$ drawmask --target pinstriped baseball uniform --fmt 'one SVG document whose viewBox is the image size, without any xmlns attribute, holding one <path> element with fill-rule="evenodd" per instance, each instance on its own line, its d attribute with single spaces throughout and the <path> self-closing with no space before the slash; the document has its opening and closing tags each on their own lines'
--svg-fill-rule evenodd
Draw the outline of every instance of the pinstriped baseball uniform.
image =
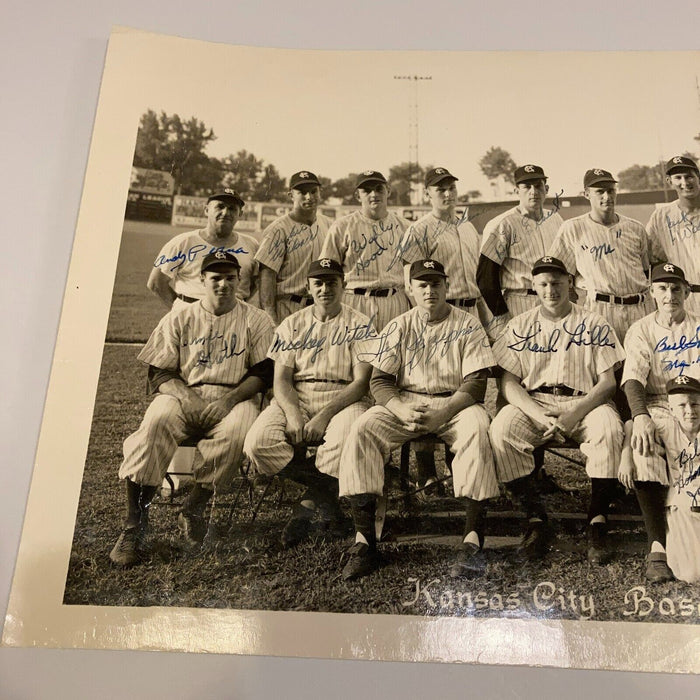
<svg viewBox="0 0 700 700">
<path fill-rule="evenodd" d="M 313 306 L 301 310 L 282 321 L 276 331 L 267 356 L 276 362 L 294 370 L 293 377 L 302 415 L 307 422 L 327 405 L 354 379 L 355 369 L 361 362 L 358 356 L 368 348 L 368 339 L 376 337 L 376 331 L 366 316 L 343 304 L 337 316 L 322 323 L 313 314 Z M 293 449 L 285 434 L 287 422 L 285 413 L 274 398 L 271 405 L 263 411 L 247 435 L 244 450 L 257 472 L 267 474 L 276 474 L 289 463 L 293 455 Z M 326 430 L 323 443 L 316 449 L 316 468 L 337 478 L 341 448 L 351 425 L 370 405 L 368 397 L 341 410 L 331 419 Z"/>
<path fill-rule="evenodd" d="M 501 285 L 506 303 L 511 314 L 515 316 L 533 308 L 539 304 L 536 296 L 526 294 L 532 287 L 532 279 L 531 270 L 536 260 L 547 254 L 563 221 L 562 217 L 555 211 L 544 209 L 541 221 L 537 222 L 522 213 L 519 207 L 515 206 L 492 219 L 485 225 L 481 243 L 481 254 L 501 266 Z"/>
<path fill-rule="evenodd" d="M 273 324 L 265 312 L 239 301 L 231 312 L 218 316 L 207 311 L 200 301 L 170 312 L 161 320 L 138 357 L 142 361 L 157 368 L 178 371 L 183 381 L 208 403 L 224 396 L 241 381 L 249 368 L 265 359 L 273 332 Z M 138 430 L 125 439 L 124 446 L 124 460 L 119 472 L 120 478 L 128 478 L 137 483 L 156 486 L 160 484 L 178 444 L 188 436 L 179 400 L 164 394 L 158 394 L 150 405 Z M 259 413 L 259 400 L 254 397 L 237 405 L 196 445 L 202 456 L 201 464 L 195 468 L 195 479 L 201 483 L 212 484 L 218 489 L 226 489 L 240 462 L 245 434 Z"/>
<path fill-rule="evenodd" d="M 690 214 L 681 210 L 678 201 L 656 207 L 647 225 L 651 246 L 651 258 L 653 262 L 668 262 L 681 266 L 686 273 L 689 282 L 693 285 L 700 285 L 700 211 Z M 693 292 L 685 302 L 685 309 L 700 316 L 700 292 Z"/>
<path fill-rule="evenodd" d="M 344 302 L 368 316 L 377 328 L 382 328 L 392 319 L 408 310 L 410 305 L 404 290 L 404 283 L 400 244 L 409 222 L 391 211 L 383 220 L 375 221 L 367 217 L 359 210 L 337 220 L 331 225 L 322 247 L 321 256 L 339 260 L 343 266 L 347 287 Z M 397 289 L 396 293 L 386 297 L 354 294 L 353 289 L 377 290 L 382 289 Z"/>
<path fill-rule="evenodd" d="M 578 398 L 539 393 L 535 390 L 541 386 L 563 385 L 585 394 L 591 391 L 602 373 L 615 367 L 625 356 L 621 345 L 613 330 L 604 318 L 573 303 L 570 313 L 558 322 L 545 318 L 539 307 L 509 320 L 505 331 L 495 343 L 493 350 L 498 365 L 518 378 L 523 386 L 541 406 L 574 406 Z M 543 443 L 541 431 L 523 411 L 509 404 L 501 410 L 491 424 L 490 437 L 499 480 L 506 482 L 528 475 L 534 470 L 533 448 Z M 578 425 L 572 435 L 580 443 L 580 449 L 586 457 L 586 472 L 593 478 L 616 478 L 623 438 L 622 423 L 613 405 L 606 404 L 591 410 Z"/>
<path fill-rule="evenodd" d="M 290 300 L 288 295 L 306 296 L 306 275 L 310 262 L 321 257 L 321 250 L 326 234 L 334 220 L 318 212 L 315 221 L 311 226 L 294 221 L 288 213 L 273 221 L 264 231 L 260 245 L 255 256 L 256 261 L 277 273 L 277 313 L 281 319 L 302 308 L 301 303 Z"/>
<path fill-rule="evenodd" d="M 259 245 L 256 239 L 243 233 L 234 232 L 237 237 L 236 242 L 230 245 L 217 247 L 207 242 L 201 235 L 203 229 L 178 234 L 165 244 L 154 262 L 154 267 L 158 269 L 171 280 L 171 286 L 176 293 L 195 299 L 203 299 L 204 291 L 200 277 L 200 271 L 202 260 L 207 254 L 221 250 L 235 254 L 241 267 L 239 284 L 236 295 L 238 299 L 244 301 L 249 299 L 253 281 L 257 275 L 257 264 L 254 258 Z M 184 303 L 176 298 L 174 308 L 178 308 Z"/>
<path fill-rule="evenodd" d="M 646 271 L 649 267 L 649 238 L 642 224 L 618 213 L 619 221 L 609 226 L 595 222 L 588 213 L 564 222 L 547 254 L 561 259 L 570 273 L 575 275 L 575 285 L 587 291 L 585 306 L 606 318 L 622 342 L 630 324 L 655 310 L 652 298 L 645 299 L 642 303 L 627 305 L 595 301 L 595 293 L 601 293 L 622 297 L 646 293 L 648 286 Z"/>
<path fill-rule="evenodd" d="M 672 420 L 668 404 L 666 383 L 677 375 L 684 374 L 700 379 L 700 317 L 688 313 L 683 322 L 673 329 L 667 329 L 656 322 L 656 312 L 632 324 L 625 340 L 626 359 L 621 384 L 633 379 L 639 382 L 646 388 L 647 409 L 660 435 L 665 424 Z M 654 447 L 654 454 L 644 458 L 635 449 L 632 453 L 635 469 L 635 479 L 642 481 L 656 481 L 663 484 L 668 483 L 666 462 L 662 446 L 657 442 Z"/>
<path fill-rule="evenodd" d="M 426 404 L 433 410 L 438 410 L 450 400 L 450 396 L 434 396 L 438 394 L 457 391 L 466 376 L 495 364 L 483 326 L 472 315 L 454 307 L 442 321 L 426 323 L 423 309 L 415 308 L 393 320 L 383 329 L 366 358 L 374 367 L 395 376 L 402 400 L 413 405 Z M 362 415 L 351 428 L 341 456 L 340 469 L 340 495 L 381 494 L 383 490 L 384 466 L 392 450 L 418 435 L 407 428 L 391 411 L 381 406 L 374 406 Z M 499 494 L 488 437 L 488 415 L 481 404 L 474 404 L 459 412 L 435 433 L 446 442 L 455 456 L 452 466 L 455 495 L 483 500 Z"/>
</svg>

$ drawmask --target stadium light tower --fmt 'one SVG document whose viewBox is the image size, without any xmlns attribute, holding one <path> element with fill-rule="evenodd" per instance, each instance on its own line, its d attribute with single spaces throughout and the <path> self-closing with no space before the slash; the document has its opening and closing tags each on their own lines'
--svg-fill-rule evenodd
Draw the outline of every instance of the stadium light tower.
<svg viewBox="0 0 700 700">
<path fill-rule="evenodd" d="M 409 90 L 409 148 L 408 152 L 409 174 L 409 197 L 413 204 L 413 190 L 412 185 L 413 163 L 415 163 L 417 171 L 419 164 L 419 122 L 418 99 L 418 87 L 419 81 L 423 81 L 432 80 L 432 75 L 395 75 L 394 80 L 405 80 L 410 81 Z"/>
</svg>

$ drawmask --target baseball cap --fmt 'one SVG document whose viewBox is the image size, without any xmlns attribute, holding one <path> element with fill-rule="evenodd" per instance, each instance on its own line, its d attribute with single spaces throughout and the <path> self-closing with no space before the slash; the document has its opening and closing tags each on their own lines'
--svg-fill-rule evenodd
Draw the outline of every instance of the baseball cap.
<svg viewBox="0 0 700 700">
<path fill-rule="evenodd" d="M 666 281 L 679 281 L 685 283 L 687 283 L 684 271 L 679 267 L 670 263 L 657 263 L 652 269 L 651 278 L 651 282 Z"/>
<path fill-rule="evenodd" d="M 698 167 L 694 160 L 685 156 L 675 156 L 666 163 L 665 170 L 667 176 L 675 172 L 689 170 L 699 171 Z"/>
<path fill-rule="evenodd" d="M 616 181 L 610 172 L 599 168 L 587 170 L 584 176 L 584 188 L 601 184 L 613 184 L 618 182 Z"/>
<path fill-rule="evenodd" d="M 444 266 L 439 262 L 433 259 L 425 259 L 413 262 L 410 269 L 410 279 L 419 279 L 434 276 L 440 276 L 446 278 L 447 276 L 444 270 Z"/>
<path fill-rule="evenodd" d="M 213 200 L 218 200 L 226 202 L 231 202 L 237 204 L 241 207 L 245 206 L 245 202 L 239 194 L 234 189 L 227 188 L 219 192 L 215 193 L 209 196 L 207 200 L 207 203 Z"/>
<path fill-rule="evenodd" d="M 550 256 L 543 256 L 536 261 L 533 266 L 531 272 L 532 276 L 543 272 L 550 271 L 558 272 L 564 274 L 569 274 L 564 264 L 560 259 Z"/>
<path fill-rule="evenodd" d="M 458 178 L 453 175 L 446 169 L 441 167 L 433 168 L 428 171 L 425 176 L 425 186 L 428 187 L 436 184 L 448 178 L 454 181 L 458 181 Z"/>
<path fill-rule="evenodd" d="M 232 253 L 226 251 L 218 250 L 208 254 L 203 258 L 201 266 L 201 272 L 217 266 L 232 266 L 239 270 L 240 270 L 240 264 L 237 259 Z"/>
<path fill-rule="evenodd" d="M 542 168 L 538 165 L 528 164 L 517 168 L 514 172 L 514 180 L 516 185 L 521 184 L 519 183 L 535 180 L 546 180 L 547 178 Z"/>
<path fill-rule="evenodd" d="M 293 174 L 290 178 L 289 188 L 293 189 L 299 185 L 308 184 L 314 184 L 320 186 L 322 185 L 315 174 L 309 171 L 300 171 Z"/>
<path fill-rule="evenodd" d="M 667 394 L 682 393 L 700 393 L 700 382 L 694 378 L 687 375 L 680 375 L 668 381 L 666 385 Z"/>
<path fill-rule="evenodd" d="M 368 182 L 379 182 L 387 185 L 387 180 L 381 172 L 372 170 L 367 170 L 360 174 L 357 179 L 356 184 L 356 189 L 361 187 L 364 184 Z"/>
<path fill-rule="evenodd" d="M 323 258 L 311 262 L 307 273 L 307 277 L 312 278 L 318 278 L 332 276 L 339 276 L 344 277 L 344 271 L 341 264 L 336 260 L 328 258 Z"/>
</svg>

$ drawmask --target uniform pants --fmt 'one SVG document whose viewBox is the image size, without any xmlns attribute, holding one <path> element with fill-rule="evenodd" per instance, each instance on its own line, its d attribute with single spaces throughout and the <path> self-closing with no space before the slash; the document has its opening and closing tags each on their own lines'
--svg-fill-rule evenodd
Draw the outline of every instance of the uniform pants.
<svg viewBox="0 0 700 700">
<path fill-rule="evenodd" d="M 534 448 L 549 441 L 542 439 L 542 431 L 525 413 L 509 403 L 501 409 L 491 424 L 490 437 L 498 478 L 503 484 L 528 475 L 534 471 L 535 464 L 532 452 Z M 613 406 L 606 404 L 592 410 L 576 426 L 572 435 L 573 439 L 580 443 L 580 449 L 586 458 L 586 472 L 592 478 L 616 478 L 620 461 L 623 438 L 623 428 L 619 415 Z M 539 394 L 531 396 L 541 405 L 547 407 L 558 407 L 575 402 L 576 398 Z"/>
<path fill-rule="evenodd" d="M 340 466 L 340 496 L 348 496 L 362 494 L 382 495 L 384 484 L 384 467 L 392 450 L 415 438 L 419 438 L 420 434 L 408 429 L 391 411 L 381 406 L 374 406 L 362 415 L 352 426 L 341 455 Z M 498 495 L 499 491 L 488 436 L 489 417 L 482 405 L 475 404 L 460 411 L 447 423 L 435 432 L 448 446 L 455 456 L 452 465 L 454 493 L 456 497 L 467 497 L 481 501 Z M 438 409 L 450 398 L 430 397 L 402 392 L 402 399 L 415 403 L 428 403 L 433 411 Z"/>
<path fill-rule="evenodd" d="M 648 296 L 644 301 L 638 304 L 624 305 L 598 301 L 594 301 L 595 294 L 588 294 L 585 303 L 585 308 L 593 311 L 597 313 L 607 320 L 610 324 L 621 343 L 623 343 L 627 331 L 632 323 L 655 311 L 655 304 L 652 298 Z"/>
<path fill-rule="evenodd" d="M 249 431 L 244 444 L 244 452 L 249 458 L 254 469 L 260 474 L 273 475 L 281 471 L 293 458 L 293 448 L 285 433 L 287 424 L 286 415 L 274 398 L 270 405 L 262 412 Z M 328 424 L 324 437 L 324 442 L 318 446 L 316 454 L 316 466 L 319 471 L 337 478 L 339 473 L 340 456 L 343 444 L 352 425 L 368 408 L 370 404 L 366 399 L 352 404 L 335 414 Z M 309 390 L 305 387 L 317 387 L 326 385 L 301 383 L 297 385 L 302 416 L 308 421 L 327 405 L 339 391 L 337 388 L 329 391 Z"/>
<path fill-rule="evenodd" d="M 119 471 L 119 478 L 125 478 L 142 485 L 156 486 L 160 485 L 179 443 L 185 441 L 189 435 L 179 400 L 169 395 L 159 394 L 154 399 L 146 411 L 140 427 L 124 441 L 124 460 Z M 229 488 L 242 459 L 244 438 L 259 413 L 260 399 L 256 396 L 237 405 L 196 444 L 202 459 L 195 460 L 194 473 L 195 481 L 217 491 Z M 232 388 L 213 385 L 206 385 L 193 388 L 206 402 L 218 399 Z"/>
<path fill-rule="evenodd" d="M 387 297 L 356 295 L 351 290 L 347 290 L 343 298 L 343 302 L 369 317 L 373 322 L 375 329 L 379 332 L 393 319 L 411 309 L 407 294 L 401 289 L 392 295 Z"/>
</svg>

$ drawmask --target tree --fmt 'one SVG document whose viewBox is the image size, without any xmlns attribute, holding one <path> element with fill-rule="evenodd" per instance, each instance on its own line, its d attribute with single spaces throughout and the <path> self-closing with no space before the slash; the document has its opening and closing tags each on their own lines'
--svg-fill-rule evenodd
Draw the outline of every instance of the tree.
<svg viewBox="0 0 700 700">
<path fill-rule="evenodd" d="M 284 201 L 286 190 L 285 180 L 281 176 L 274 165 L 265 163 L 263 159 L 259 159 L 253 154 L 243 149 L 234 154 L 227 156 L 220 161 L 221 173 L 220 186 L 234 189 L 242 195 L 244 199 L 249 199 L 255 201 Z"/>
<path fill-rule="evenodd" d="M 491 181 L 495 181 L 499 179 L 514 186 L 514 180 L 513 173 L 517 166 L 509 153 L 503 148 L 492 146 L 478 162 L 480 168 L 484 175 Z"/>
<path fill-rule="evenodd" d="M 356 190 L 355 184 L 359 175 L 355 173 L 351 173 L 347 176 L 339 179 L 333 182 L 330 189 L 331 196 L 341 200 L 343 204 L 355 204 L 357 203 L 354 196 L 355 188 Z"/>
<path fill-rule="evenodd" d="M 322 203 L 326 201 L 332 194 L 332 179 L 321 175 L 317 175 L 318 179 L 321 184 L 321 194 L 320 198 Z"/>
<path fill-rule="evenodd" d="M 390 204 L 399 205 L 411 205 L 411 200 L 410 195 L 412 190 L 412 186 L 421 183 L 425 175 L 426 169 L 417 164 L 406 162 L 390 167 L 388 179 L 392 190 L 390 197 Z"/>
<path fill-rule="evenodd" d="M 480 199 L 482 195 L 479 190 L 471 190 L 463 194 L 458 197 L 458 202 L 461 204 L 467 204 Z"/>
<path fill-rule="evenodd" d="M 153 110 L 149 110 L 141 117 L 134 155 L 134 165 L 168 172 L 173 176 L 175 184 L 175 192 L 179 194 L 197 194 L 200 190 L 209 188 L 215 176 L 216 168 L 204 151 L 208 143 L 216 139 L 214 131 L 195 117 L 184 120 L 177 114 L 169 115 L 163 110 L 158 116 Z"/>
<path fill-rule="evenodd" d="M 650 190 L 663 188 L 664 184 L 664 174 L 661 165 L 656 165 L 652 166 L 635 164 L 618 173 L 618 185 L 621 190 L 633 191 Z"/>
</svg>

